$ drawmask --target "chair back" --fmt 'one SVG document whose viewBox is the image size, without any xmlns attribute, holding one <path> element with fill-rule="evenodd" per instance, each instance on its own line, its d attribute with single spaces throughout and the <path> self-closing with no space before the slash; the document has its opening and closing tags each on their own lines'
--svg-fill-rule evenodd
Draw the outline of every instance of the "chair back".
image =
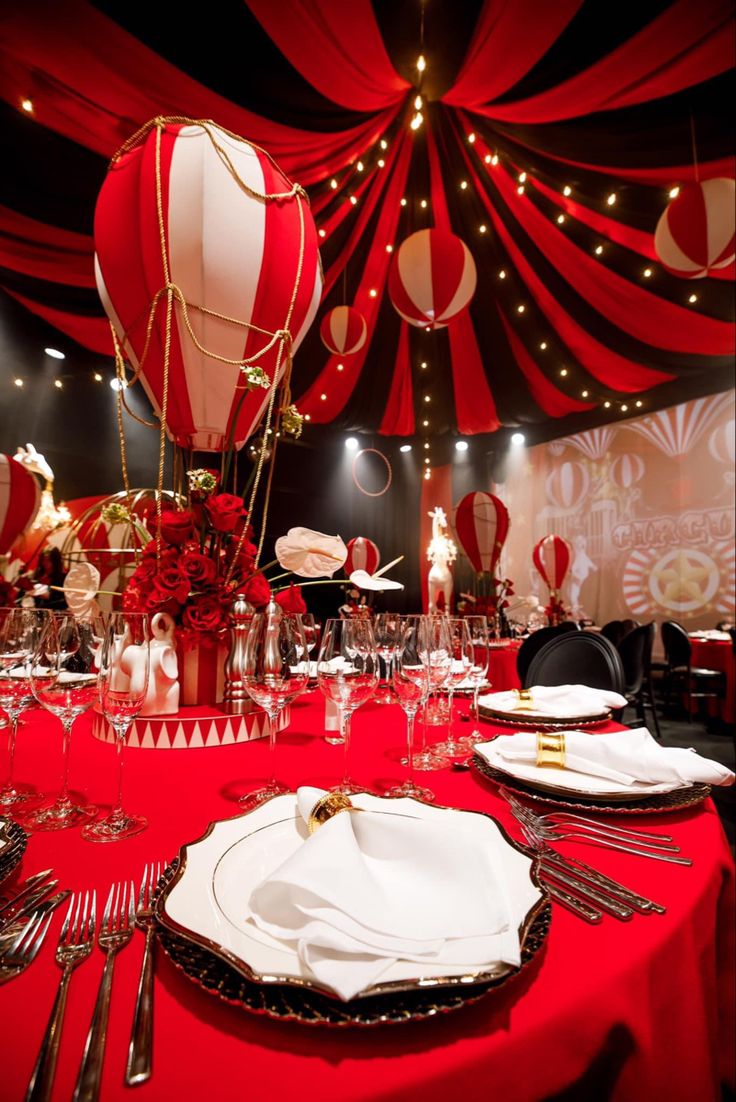
<svg viewBox="0 0 736 1102">
<path fill-rule="evenodd" d="M 525 685 L 525 676 L 531 662 L 542 646 L 551 639 L 577 629 L 577 624 L 567 621 L 558 625 L 541 628 L 527 637 L 522 643 L 517 654 L 517 671 L 521 684 Z"/>
<path fill-rule="evenodd" d="M 601 629 L 600 634 L 607 638 L 616 647 L 624 636 L 623 621 L 619 620 L 612 620 L 603 625 Z"/>
<path fill-rule="evenodd" d="M 662 622 L 661 629 L 662 638 L 667 664 L 671 668 L 685 667 L 690 666 L 691 662 L 692 647 L 685 628 L 678 621 L 668 620 Z"/>
<path fill-rule="evenodd" d="M 551 639 L 540 649 L 530 664 L 524 686 L 541 685 L 583 684 L 596 688 L 611 690 L 622 694 L 624 687 L 624 672 L 621 660 L 614 646 L 599 633 L 579 632 L 570 632 Z"/>
<path fill-rule="evenodd" d="M 625 619 L 621 621 L 624 634 L 625 635 L 637 628 L 641 626 L 638 621 L 631 619 Z"/>
<path fill-rule="evenodd" d="M 630 696 L 635 696 L 640 691 L 651 661 L 651 653 L 654 635 L 656 631 L 655 624 L 651 624 L 635 628 L 624 637 L 619 644 L 618 651 L 622 663 L 624 674 L 624 694 Z"/>
</svg>

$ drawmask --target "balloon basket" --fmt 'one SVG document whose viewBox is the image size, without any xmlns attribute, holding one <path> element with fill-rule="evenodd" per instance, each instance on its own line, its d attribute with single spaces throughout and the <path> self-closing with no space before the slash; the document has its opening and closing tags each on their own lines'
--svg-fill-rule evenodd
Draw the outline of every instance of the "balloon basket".
<svg viewBox="0 0 736 1102">
<path fill-rule="evenodd" d="M 270 722 L 265 712 L 255 706 L 249 713 L 234 715 L 226 714 L 214 706 L 182 707 L 177 713 L 165 716 L 142 716 L 133 721 L 126 742 L 126 746 L 147 749 L 199 749 L 238 744 L 266 737 L 270 734 Z M 115 738 L 114 732 L 103 715 L 95 710 L 92 719 L 92 733 L 98 740 L 113 743 Z M 289 723 L 289 711 L 287 707 L 280 717 L 278 729 L 282 731 Z"/>
</svg>

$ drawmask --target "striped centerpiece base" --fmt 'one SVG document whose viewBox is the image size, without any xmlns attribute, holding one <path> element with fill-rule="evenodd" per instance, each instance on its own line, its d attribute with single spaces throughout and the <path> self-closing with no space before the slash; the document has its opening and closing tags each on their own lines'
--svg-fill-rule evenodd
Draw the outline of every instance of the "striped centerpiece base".
<svg viewBox="0 0 736 1102">
<path fill-rule="evenodd" d="M 139 717 L 133 722 L 126 741 L 126 746 L 153 749 L 199 749 L 241 743 L 269 736 L 269 719 L 263 710 L 253 707 L 253 711 L 240 715 L 225 714 L 215 706 L 192 706 L 182 708 L 173 715 Z M 95 737 L 105 742 L 114 742 L 114 735 L 112 729 L 103 715 L 95 710 L 92 717 L 92 732 Z M 288 706 L 281 715 L 279 722 L 279 731 L 289 725 L 289 711 Z"/>
</svg>

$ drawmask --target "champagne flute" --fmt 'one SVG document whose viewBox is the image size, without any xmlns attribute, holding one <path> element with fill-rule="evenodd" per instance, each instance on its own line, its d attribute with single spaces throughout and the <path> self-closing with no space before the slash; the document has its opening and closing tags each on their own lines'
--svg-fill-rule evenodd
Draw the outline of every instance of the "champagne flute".
<svg viewBox="0 0 736 1102">
<path fill-rule="evenodd" d="M 30 683 L 36 701 L 61 720 L 63 735 L 63 767 L 61 791 L 55 801 L 40 806 L 24 816 L 23 825 L 34 830 L 52 830 L 73 827 L 95 814 L 96 808 L 89 804 L 74 804 L 69 795 L 69 770 L 72 727 L 76 719 L 96 702 L 99 648 L 101 641 L 101 625 L 79 620 L 71 613 L 55 613 L 48 618 L 35 650 L 30 670 Z"/>
<path fill-rule="evenodd" d="M 490 661 L 490 652 L 487 617 L 481 615 L 473 615 L 465 618 L 470 635 L 472 652 L 472 665 L 467 678 L 473 686 L 473 711 L 475 726 L 470 736 L 464 737 L 458 740 L 463 749 L 472 751 L 476 742 L 480 741 L 483 737 L 478 725 L 478 698 L 480 689 L 486 685 Z"/>
<path fill-rule="evenodd" d="M 392 680 L 395 694 L 407 717 L 407 748 L 408 780 L 388 790 L 387 795 L 393 797 L 407 796 L 426 801 L 434 800 L 434 792 L 415 783 L 414 772 L 414 727 L 416 714 L 426 696 L 428 681 L 428 670 L 420 655 L 420 646 L 421 624 L 416 622 L 406 626 L 400 634 L 394 655 Z"/>
<path fill-rule="evenodd" d="M 34 792 L 19 789 L 14 783 L 14 767 L 15 747 L 19 717 L 24 709 L 35 702 L 30 683 L 30 667 L 34 651 L 44 626 L 50 618 L 50 613 L 45 610 L 14 608 L 0 610 L 0 706 L 7 714 L 9 721 L 9 766 L 7 778 L 0 791 L 0 809 L 9 808 L 28 799 Z"/>
<path fill-rule="evenodd" d="M 265 612 L 255 614 L 251 622 L 245 648 L 243 679 L 244 686 L 249 695 L 269 716 L 269 748 L 270 778 L 265 786 L 241 797 L 240 803 L 249 808 L 257 806 L 267 800 L 289 790 L 276 779 L 275 766 L 275 750 L 278 722 L 283 709 L 307 688 L 309 676 L 309 653 L 302 620 L 300 614 L 285 614 L 275 602 L 271 600 Z"/>
<path fill-rule="evenodd" d="M 449 764 L 449 759 L 441 756 L 434 747 L 430 749 L 426 745 L 427 713 L 431 696 L 445 687 L 450 676 L 452 660 L 450 637 L 446 617 L 438 615 L 422 617 L 419 636 L 419 652 L 421 659 L 427 668 L 428 678 L 427 693 L 424 704 L 425 713 L 425 745 L 421 753 L 415 757 L 414 764 L 415 768 L 424 771 L 435 770 Z"/>
<path fill-rule="evenodd" d="M 326 621 L 318 661 L 317 673 L 319 687 L 325 697 L 333 701 L 337 705 L 340 722 L 340 732 L 345 746 L 343 781 L 331 790 L 347 794 L 366 790 L 352 784 L 349 774 L 349 756 L 352 716 L 356 709 L 374 694 L 378 681 L 378 657 L 371 623 L 365 620 L 339 619 L 333 618 Z"/>
<path fill-rule="evenodd" d="M 450 657 L 449 669 L 445 683 L 448 694 L 448 713 L 447 740 L 434 748 L 434 754 L 446 759 L 456 756 L 465 749 L 455 737 L 452 728 L 454 694 L 456 687 L 464 682 L 472 669 L 473 659 L 472 645 L 468 625 L 465 618 L 446 617 L 444 621 L 447 632 L 447 641 Z"/>
<path fill-rule="evenodd" d="M 399 642 L 399 634 L 400 620 L 397 614 L 391 613 L 380 613 L 375 617 L 374 628 L 374 633 L 376 641 L 376 650 L 379 657 L 384 663 L 386 671 L 386 676 L 375 698 L 378 703 L 389 704 L 393 702 L 391 693 L 392 679 L 392 667 L 397 646 Z"/>
<path fill-rule="evenodd" d="M 123 749 L 132 722 L 140 712 L 147 697 L 150 673 L 150 626 L 147 614 L 116 612 L 109 615 L 100 650 L 98 682 L 98 693 L 101 710 L 113 729 L 116 743 L 118 773 L 116 802 L 108 817 L 82 827 L 81 836 L 92 842 L 111 842 L 135 836 L 147 828 L 148 822 L 144 816 L 125 812 L 122 801 L 123 767 Z"/>
</svg>

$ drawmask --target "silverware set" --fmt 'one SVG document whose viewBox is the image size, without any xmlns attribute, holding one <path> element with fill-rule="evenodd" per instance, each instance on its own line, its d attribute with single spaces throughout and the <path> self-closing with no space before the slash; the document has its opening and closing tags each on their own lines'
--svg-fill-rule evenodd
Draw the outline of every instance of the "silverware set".
<svg viewBox="0 0 736 1102">
<path fill-rule="evenodd" d="M 679 848 L 668 835 L 637 831 L 601 823 L 589 818 L 566 812 L 552 812 L 542 815 L 536 814 L 508 790 L 501 787 L 500 792 L 506 799 L 536 860 L 538 872 L 550 896 L 582 919 L 597 924 L 607 914 L 621 921 L 629 921 L 636 915 L 665 914 L 665 907 L 631 889 L 575 857 L 564 857 L 548 845 L 548 841 L 563 839 L 583 841 L 616 849 L 631 854 L 688 866 L 693 862 L 689 859 L 678 856 Z"/>
<path fill-rule="evenodd" d="M 131 942 L 136 925 L 144 932 L 145 946 L 125 1072 L 126 1086 L 141 1083 L 151 1076 L 152 1064 L 154 892 L 161 873 L 161 863 L 146 865 L 137 898 L 133 882 L 118 881 L 111 886 L 98 927 L 96 893 L 91 891 L 71 893 L 67 891 L 48 896 L 58 882 L 50 879 L 51 869 L 28 878 L 10 898 L 0 900 L 0 985 L 15 978 L 33 962 L 46 938 L 55 907 L 71 895 L 54 954 L 61 973 L 59 985 L 25 1097 L 25 1102 L 48 1102 L 52 1092 L 70 982 L 74 970 L 91 957 L 95 942 L 106 958 L 73 1096 L 73 1102 L 94 1102 L 99 1098 L 116 955 Z"/>
</svg>

